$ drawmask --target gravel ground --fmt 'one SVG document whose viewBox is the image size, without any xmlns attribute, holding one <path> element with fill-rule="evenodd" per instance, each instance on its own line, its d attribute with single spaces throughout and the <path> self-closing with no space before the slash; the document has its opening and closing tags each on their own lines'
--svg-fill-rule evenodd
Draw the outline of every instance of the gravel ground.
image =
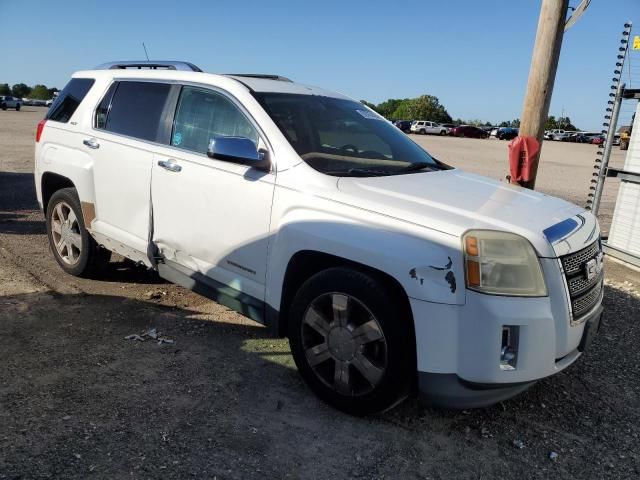
<svg viewBox="0 0 640 480">
<path fill-rule="evenodd" d="M 608 260 L 603 330 L 586 355 L 566 371 L 542 381 L 517 398 L 486 409 L 459 412 L 427 409 L 410 400 L 382 416 L 354 419 L 321 404 L 302 383 L 293 366 L 286 340 L 270 338 L 264 328 L 221 306 L 116 260 L 100 282 L 64 276 L 48 251 L 42 214 L 36 208 L 32 175 L 34 130 L 44 110 L 26 107 L 23 112 L 0 112 L 0 365 L 0 479 L 53 478 L 306 478 L 428 479 L 451 478 L 603 478 L 628 479 L 640 477 L 640 365 L 637 346 L 640 340 L 640 273 Z M 589 145 L 544 144 L 539 189 L 583 204 L 595 150 Z M 505 176 L 506 142 L 414 136 L 438 157 L 454 165 L 496 178 Z M 176 343 L 159 345 L 154 341 L 124 340 L 127 335 L 143 332 L 153 327 Z M 602 217 L 610 218 L 616 184 L 610 183 Z"/>
</svg>

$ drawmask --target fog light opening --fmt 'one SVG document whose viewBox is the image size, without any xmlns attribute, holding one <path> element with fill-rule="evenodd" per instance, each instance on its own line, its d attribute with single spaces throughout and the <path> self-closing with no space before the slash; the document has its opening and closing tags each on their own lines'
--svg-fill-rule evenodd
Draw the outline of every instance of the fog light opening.
<svg viewBox="0 0 640 480">
<path fill-rule="evenodd" d="M 501 370 L 510 371 L 516 369 L 517 361 L 518 348 L 519 326 L 503 326 L 502 333 L 502 337 L 500 355 L 500 366 Z"/>
</svg>

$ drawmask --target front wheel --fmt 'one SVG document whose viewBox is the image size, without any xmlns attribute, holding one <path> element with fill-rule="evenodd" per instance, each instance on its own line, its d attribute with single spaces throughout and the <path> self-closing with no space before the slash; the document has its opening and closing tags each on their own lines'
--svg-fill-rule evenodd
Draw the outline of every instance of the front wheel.
<svg viewBox="0 0 640 480">
<path fill-rule="evenodd" d="M 77 193 L 74 188 L 65 188 L 54 192 L 47 206 L 46 223 L 48 237 L 51 249 L 57 262 L 64 271 L 75 276 L 91 276 L 103 269 L 110 259 L 111 252 L 98 246 L 85 227 L 81 208 Z"/>
<path fill-rule="evenodd" d="M 440 133 L 441 136 L 443 136 L 447 134 L 448 133 L 444 130 L 441 130 Z"/>
<path fill-rule="evenodd" d="M 320 399 L 340 410 L 356 415 L 365 415 L 383 411 L 397 404 L 409 394 L 411 381 L 415 376 L 415 342 L 409 314 L 402 300 L 392 293 L 389 287 L 376 277 L 356 270 L 339 267 L 320 272 L 305 282 L 297 293 L 291 306 L 289 321 L 289 340 L 294 360 L 304 380 Z"/>
<path fill-rule="evenodd" d="M 16 108 L 15 106 L 16 111 L 20 111 L 21 107 L 21 106 L 20 104 L 16 104 Z"/>
</svg>

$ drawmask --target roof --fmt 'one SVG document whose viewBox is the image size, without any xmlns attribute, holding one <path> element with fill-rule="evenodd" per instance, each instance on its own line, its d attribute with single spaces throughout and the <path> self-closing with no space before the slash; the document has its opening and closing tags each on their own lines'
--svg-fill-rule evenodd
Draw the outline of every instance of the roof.
<svg viewBox="0 0 640 480">
<path fill-rule="evenodd" d="M 261 92 L 312 95 L 349 99 L 350 98 L 339 93 L 313 86 L 296 83 L 285 77 L 277 75 L 257 74 L 212 74 L 203 72 L 200 68 L 190 62 L 180 61 L 165 61 L 156 60 L 152 61 L 122 61 L 105 63 L 96 67 L 92 74 L 96 71 L 105 72 L 100 75 L 110 75 L 114 77 L 128 76 L 140 78 L 151 78 L 200 82 L 216 85 L 215 81 L 221 77 L 232 79 L 243 85 L 252 92 Z"/>
</svg>

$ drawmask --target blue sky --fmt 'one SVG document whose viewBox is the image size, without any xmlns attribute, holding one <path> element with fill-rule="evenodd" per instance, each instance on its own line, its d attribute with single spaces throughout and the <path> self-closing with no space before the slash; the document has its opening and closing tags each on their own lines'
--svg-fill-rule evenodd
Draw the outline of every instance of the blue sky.
<svg viewBox="0 0 640 480">
<path fill-rule="evenodd" d="M 73 71 L 92 67 L 105 61 L 143 58 L 142 41 L 146 43 L 151 59 L 183 59 L 193 62 L 206 71 L 278 73 L 304 83 L 317 85 L 376 103 L 389 98 L 411 97 L 426 93 L 437 96 L 453 117 L 497 121 L 520 117 L 540 5 L 539 0 L 474 0 L 401 2 L 393 1 L 278 1 L 195 1 L 191 0 L 171 1 L 29 1 L 0 0 L 0 42 L 3 46 L 0 67 L 0 83 L 41 83 L 62 88 Z M 550 113 L 559 116 L 563 110 L 579 128 L 594 129 L 600 126 L 610 84 L 623 22 L 633 20 L 640 35 L 640 0 L 593 0 L 587 12 L 565 36 Z M 570 5 L 577 6 L 580 0 L 571 0 Z"/>
</svg>

